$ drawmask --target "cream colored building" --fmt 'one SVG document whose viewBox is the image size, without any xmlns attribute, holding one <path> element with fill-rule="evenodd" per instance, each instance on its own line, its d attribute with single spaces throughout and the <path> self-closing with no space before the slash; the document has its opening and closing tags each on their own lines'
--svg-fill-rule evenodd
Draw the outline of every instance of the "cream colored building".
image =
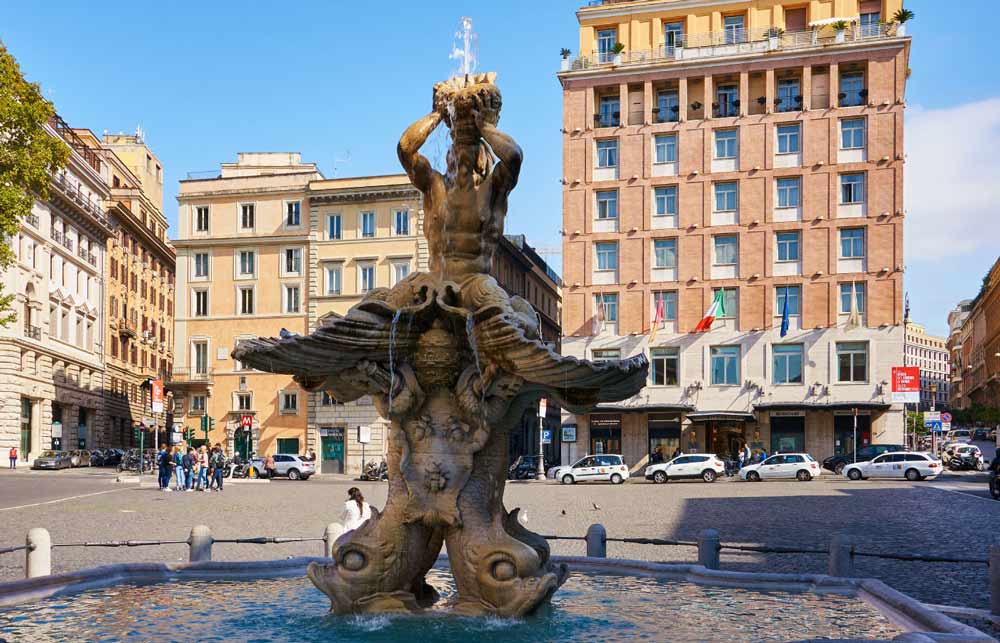
<svg viewBox="0 0 1000 643">
<path fill-rule="evenodd" d="M 104 205 L 108 198 L 107 167 L 99 153 L 89 147 L 85 140 L 57 116 L 45 127 L 49 133 L 67 143 L 72 151 L 65 168 L 52 178 L 48 201 L 35 201 L 32 211 L 10 242 L 16 255 L 15 264 L 3 272 L 4 292 L 13 294 L 17 322 L 0 328 L 0 450 L 18 446 L 21 460 L 30 460 L 44 450 L 55 448 L 71 449 L 104 446 L 105 415 L 102 393 L 105 377 L 102 331 L 105 325 L 104 294 L 105 244 L 114 231 Z"/>
<path fill-rule="evenodd" d="M 933 407 L 940 410 L 948 405 L 951 373 L 950 362 L 950 353 L 945 338 L 929 335 L 923 325 L 908 321 L 904 325 L 905 338 L 904 343 L 904 358 L 906 366 L 916 366 L 920 368 L 920 411 L 927 411 Z"/>
</svg>

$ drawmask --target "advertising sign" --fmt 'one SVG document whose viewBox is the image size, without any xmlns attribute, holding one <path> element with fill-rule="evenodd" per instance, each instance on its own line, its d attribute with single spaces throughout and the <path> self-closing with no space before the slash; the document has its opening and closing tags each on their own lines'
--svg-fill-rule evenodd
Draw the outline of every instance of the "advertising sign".
<svg viewBox="0 0 1000 643">
<path fill-rule="evenodd" d="M 163 401 L 164 389 L 163 380 L 152 380 L 151 385 L 151 411 L 154 413 L 162 413 L 164 409 Z"/>
<path fill-rule="evenodd" d="M 892 380 L 891 401 L 894 403 L 915 404 L 919 404 L 920 400 L 920 367 L 892 367 Z"/>
<path fill-rule="evenodd" d="M 358 426 L 358 442 L 361 444 L 367 444 L 371 442 L 371 426 Z"/>
</svg>

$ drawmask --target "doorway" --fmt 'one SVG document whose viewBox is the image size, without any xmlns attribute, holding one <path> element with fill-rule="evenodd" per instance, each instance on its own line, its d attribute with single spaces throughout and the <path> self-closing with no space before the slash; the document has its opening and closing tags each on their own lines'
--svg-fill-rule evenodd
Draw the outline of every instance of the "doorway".
<svg viewBox="0 0 1000 643">
<path fill-rule="evenodd" d="M 771 454 L 780 453 L 805 453 L 805 419 L 804 415 L 800 417 L 771 417 L 770 424 Z"/>
<path fill-rule="evenodd" d="M 252 453 L 252 441 L 251 432 L 246 429 L 237 429 L 234 435 L 234 450 L 240 457 L 242 461 L 247 461 Z"/>
<path fill-rule="evenodd" d="M 708 452 L 713 453 L 724 459 L 736 459 L 738 452 L 746 440 L 745 435 L 745 424 L 740 421 L 714 421 L 708 423 L 706 443 L 709 447 Z"/>
<path fill-rule="evenodd" d="M 321 430 L 321 473 L 344 473 L 344 428 L 325 428 Z"/>
<path fill-rule="evenodd" d="M 32 403 L 30 399 L 26 398 L 21 398 L 21 410 L 20 427 L 21 431 L 20 438 L 20 452 L 22 460 L 28 460 L 32 445 Z"/>
<path fill-rule="evenodd" d="M 834 419 L 834 455 L 844 455 L 852 453 L 857 449 L 866 446 L 871 443 L 871 417 L 867 415 L 857 415 L 857 440 L 854 444 L 854 415 L 836 415 Z"/>
<path fill-rule="evenodd" d="M 617 414 L 593 414 L 590 418 L 590 455 L 609 454 L 621 454 L 621 416 Z"/>
<path fill-rule="evenodd" d="M 680 446 L 680 426 L 679 417 L 674 415 L 666 416 L 659 414 L 650 414 L 648 418 L 648 453 L 650 462 L 657 461 L 667 461 Z"/>
</svg>

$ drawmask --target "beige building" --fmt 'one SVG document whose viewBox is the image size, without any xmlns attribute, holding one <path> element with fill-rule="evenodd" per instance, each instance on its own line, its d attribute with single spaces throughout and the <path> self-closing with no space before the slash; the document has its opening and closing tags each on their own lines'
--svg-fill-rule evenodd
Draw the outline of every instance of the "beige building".
<svg viewBox="0 0 1000 643">
<path fill-rule="evenodd" d="M 906 366 L 916 366 L 920 368 L 920 411 L 928 411 L 933 407 L 938 410 L 948 407 L 950 383 L 950 356 L 946 339 L 927 334 L 923 325 L 908 321 L 904 324 L 904 360 Z"/>
<path fill-rule="evenodd" d="M 889 402 L 890 368 L 903 364 L 903 118 L 910 43 L 902 27 L 886 22 L 901 6 L 901 0 L 636 0 L 592 2 L 578 10 L 580 57 L 565 61 L 558 77 L 563 90 L 564 354 L 601 360 L 646 353 L 651 363 L 649 385 L 635 398 L 600 409 L 597 413 L 564 418 L 578 429 L 569 460 L 589 452 L 620 452 L 638 470 L 655 451 L 702 449 L 731 456 L 745 440 L 755 451 L 808 451 L 818 458 L 850 451 L 854 410 L 858 410 L 860 443 L 901 442 L 904 423 L 902 408 Z M 692 332 L 716 297 L 724 303 L 709 333 Z M 787 302 L 788 332 L 779 332 Z M 848 327 L 856 306 L 860 326 Z"/>
<path fill-rule="evenodd" d="M 103 329 L 105 325 L 104 294 L 105 246 L 115 231 L 104 206 L 110 195 L 107 179 L 107 165 L 82 137 L 57 116 L 45 127 L 51 135 L 65 141 L 72 151 L 64 169 L 52 178 L 48 201 L 37 201 L 11 242 L 17 262 L 3 273 L 4 291 L 14 295 L 17 322 L 0 328 L 0 449 L 18 446 L 22 460 L 30 460 L 44 450 L 89 448 L 106 445 L 103 391 L 105 380 Z"/>
</svg>

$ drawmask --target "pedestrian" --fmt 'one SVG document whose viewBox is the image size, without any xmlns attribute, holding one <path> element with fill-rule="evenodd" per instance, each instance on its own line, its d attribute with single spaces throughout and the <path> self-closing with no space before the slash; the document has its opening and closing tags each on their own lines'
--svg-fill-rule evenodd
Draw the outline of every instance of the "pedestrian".
<svg viewBox="0 0 1000 643">
<path fill-rule="evenodd" d="M 657 446 L 654 451 L 650 459 L 650 464 L 658 464 L 664 461 L 662 446 Z"/>
<path fill-rule="evenodd" d="M 184 482 L 184 490 L 188 492 L 192 491 L 193 483 L 193 472 L 195 464 L 194 449 L 189 447 L 182 459 L 182 466 Z"/>
<path fill-rule="evenodd" d="M 166 445 L 162 445 L 157 455 L 158 479 L 158 486 L 161 491 L 169 492 L 170 470 L 170 454 Z"/>
<path fill-rule="evenodd" d="M 209 460 L 206 446 L 203 445 L 199 448 L 197 456 L 198 466 L 197 489 L 200 491 L 207 491 L 209 487 Z"/>
<path fill-rule="evenodd" d="M 16 446 L 14 446 L 9 450 L 10 469 L 16 469 L 17 460 L 18 456 L 18 451 Z"/>
<path fill-rule="evenodd" d="M 351 531 L 363 525 L 371 516 L 371 509 L 369 504 L 365 502 L 364 497 L 357 487 L 353 487 L 348 490 L 349 499 L 345 502 L 342 520 L 345 531 Z"/>
<path fill-rule="evenodd" d="M 679 457 L 682 453 L 682 452 L 679 446 L 677 447 L 676 447 L 671 457 L 671 459 L 673 459 Z"/>
<path fill-rule="evenodd" d="M 307 452 L 303 459 L 310 462 L 316 462 L 316 455 L 314 450 L 311 447 Z"/>
<path fill-rule="evenodd" d="M 212 461 L 214 466 L 213 481 L 217 492 L 223 492 L 223 468 L 225 465 L 225 457 L 221 448 L 221 444 L 217 443 L 214 450 Z"/>
<path fill-rule="evenodd" d="M 170 457 L 171 473 L 174 480 L 174 485 L 176 491 L 184 491 L 184 482 L 183 457 L 179 446 L 174 446 Z"/>
<path fill-rule="evenodd" d="M 276 468 L 275 461 L 272 455 L 268 454 L 264 461 L 264 465 L 266 473 L 268 479 L 274 479 L 276 472 Z"/>
</svg>

